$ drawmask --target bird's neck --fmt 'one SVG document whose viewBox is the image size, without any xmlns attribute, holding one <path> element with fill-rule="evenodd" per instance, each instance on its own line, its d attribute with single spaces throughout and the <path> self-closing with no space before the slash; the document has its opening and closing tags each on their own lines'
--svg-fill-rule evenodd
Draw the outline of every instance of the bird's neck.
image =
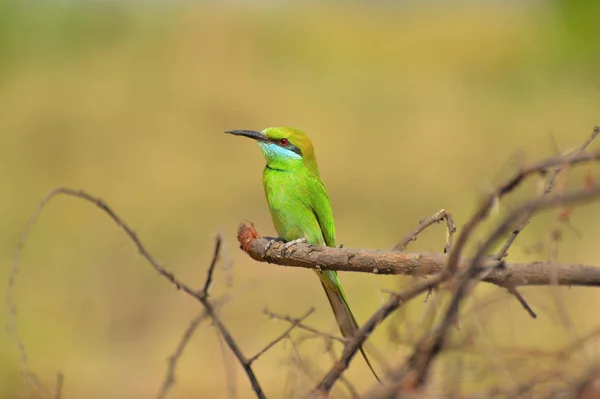
<svg viewBox="0 0 600 399">
<path fill-rule="evenodd" d="M 318 177 L 319 175 L 316 161 L 313 156 L 305 159 L 298 153 L 280 147 L 275 144 L 269 143 L 259 143 L 260 146 L 265 156 L 267 169 L 284 172 L 308 172 Z"/>
<path fill-rule="evenodd" d="M 284 172 L 291 172 L 298 171 L 305 167 L 302 159 L 283 158 L 279 157 L 266 157 L 266 168 L 273 170 Z"/>
<path fill-rule="evenodd" d="M 266 168 L 273 171 L 284 172 L 288 172 L 302 174 L 310 174 L 319 179 L 319 174 L 318 169 L 316 163 L 308 163 L 301 159 L 278 159 L 280 158 L 271 159 L 267 158 Z"/>
</svg>

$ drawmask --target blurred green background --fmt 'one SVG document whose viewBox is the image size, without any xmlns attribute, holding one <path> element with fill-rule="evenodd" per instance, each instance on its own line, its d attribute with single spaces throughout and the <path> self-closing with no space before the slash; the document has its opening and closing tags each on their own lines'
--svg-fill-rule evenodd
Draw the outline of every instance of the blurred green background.
<svg viewBox="0 0 600 399">
<path fill-rule="evenodd" d="M 322 175 L 332 200 L 339 241 L 347 247 L 389 248 L 423 218 L 444 207 L 452 212 L 459 227 L 467 220 L 481 196 L 517 165 L 578 146 L 600 121 L 600 6 L 594 1 L 411 3 L 253 3 L 143 4 L 135 2 L 0 2 L 0 281 L 8 280 L 12 253 L 26 220 L 44 194 L 56 186 L 81 188 L 104 199 L 134 228 L 151 252 L 179 277 L 195 287 L 202 284 L 216 234 L 221 231 L 227 243 L 212 293 L 233 295 L 220 314 L 249 357 L 288 326 L 283 322 L 267 320 L 262 308 L 297 317 L 312 305 L 318 310 L 306 323 L 328 332 L 338 333 L 324 294 L 314 275 L 308 271 L 256 263 L 239 251 L 235 235 L 241 220 L 252 220 L 262 235 L 274 234 L 261 186 L 262 156 L 254 143 L 222 134 L 226 129 L 260 129 L 281 124 L 306 130 L 315 145 Z M 65 398 L 152 398 L 162 383 L 167 360 L 199 305 L 157 275 L 110 220 L 90 204 L 62 196 L 47 207 L 26 244 L 16 288 L 17 325 L 33 367 L 50 391 L 58 370 L 65 374 Z M 450 355 L 436 388 L 470 391 L 494 385 L 487 372 L 502 369 L 516 380 L 531 371 L 518 371 L 499 354 L 498 344 L 549 349 L 561 347 L 599 326 L 596 311 L 600 290 L 531 288 L 521 290 L 541 317 L 532 321 L 514 299 L 495 287 L 479 287 L 456 336 L 472 332 L 490 340 L 471 351 L 484 359 Z M 204 322 L 180 362 L 171 398 L 254 396 L 241 369 L 233 365 L 236 393 L 228 386 L 226 364 L 235 362 L 228 352 L 223 358 L 216 330 Z M 331 364 L 323 342 L 313 339 L 300 344 L 301 367 L 289 343 L 277 346 L 254 364 L 268 397 L 295 396 L 307 391 Z M 373 335 L 373 345 L 392 365 L 401 362 L 415 337 L 427 328 L 431 304 L 417 300 Z M 575 214 L 572 222 L 581 236 L 565 228 L 558 260 L 600 265 L 598 207 L 588 206 Z M 413 281 L 409 278 L 345 274 L 340 277 L 359 322 L 366 320 L 385 298 L 382 288 L 398 288 Z M 21 380 L 18 350 L 5 328 L 0 334 L 0 398 L 39 397 Z M 545 240 L 553 218 L 551 212 L 530 226 L 511 252 L 511 260 L 548 259 L 548 250 L 531 254 L 530 247 Z M 445 235 L 441 225 L 424 234 L 410 249 L 440 252 Z M 374 382 L 362 360 L 356 359 L 346 376 L 363 392 Z M 593 345 L 567 372 L 576 375 L 598 359 Z M 537 192 L 533 183 L 516 196 L 523 199 Z M 567 310 L 571 323 L 561 319 L 557 302 Z M 501 202 L 501 215 L 517 202 Z M 1 307 L 0 322 L 7 325 L 6 306 Z M 348 393 L 340 386 L 333 395 L 344 398 Z M 484 313 L 475 310 L 490 302 Z"/>
</svg>

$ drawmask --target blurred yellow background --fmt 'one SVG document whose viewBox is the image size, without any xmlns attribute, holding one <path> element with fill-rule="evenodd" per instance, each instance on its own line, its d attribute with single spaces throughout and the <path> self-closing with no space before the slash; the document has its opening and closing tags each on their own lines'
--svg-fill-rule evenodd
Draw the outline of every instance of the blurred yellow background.
<svg viewBox="0 0 600 399">
<path fill-rule="evenodd" d="M 578 146 L 600 121 L 600 35 L 597 2 L 458 2 L 350 4 L 235 3 L 165 4 L 62 2 L 53 5 L 4 0 L 0 5 L 0 281 L 8 281 L 12 253 L 25 222 L 43 195 L 57 185 L 83 189 L 106 200 L 136 231 L 152 253 L 182 280 L 199 288 L 204 279 L 216 233 L 222 232 L 227 245 L 211 293 L 233 295 L 220 314 L 248 357 L 289 326 L 262 315 L 263 308 L 297 317 L 312 305 L 318 309 L 306 323 L 330 333 L 338 333 L 326 297 L 312 272 L 254 262 L 239 250 L 235 236 L 239 222 L 250 219 L 262 235 L 274 235 L 261 184 L 263 157 L 254 143 L 222 134 L 224 130 L 292 126 L 308 132 L 315 145 L 322 176 L 332 200 L 339 241 L 347 247 L 390 248 L 422 218 L 444 207 L 451 211 L 460 229 L 484 193 L 517 165 Z M 162 383 L 167 363 L 190 319 L 201 309 L 198 304 L 157 275 L 110 220 L 93 205 L 62 196 L 47 206 L 25 247 L 16 286 L 17 324 L 33 368 L 51 391 L 57 370 L 65 374 L 65 398 L 153 398 Z M 598 289 L 523 288 L 522 292 L 541 317 L 532 321 L 513 298 L 493 286 L 476 290 L 478 300 L 499 299 L 486 311 L 464 320 L 462 328 L 490 338 L 481 355 L 497 358 L 494 344 L 556 349 L 597 327 Z M 171 398 L 232 396 L 224 363 L 235 363 L 228 351 L 224 360 L 215 328 L 204 322 L 180 362 Z M 306 393 L 332 364 L 322 340 L 312 339 L 298 347 L 309 376 L 300 372 L 290 343 L 277 345 L 254 365 L 269 398 Z M 424 331 L 427 305 L 419 299 L 373 335 L 373 346 L 393 364 L 401 362 L 415 336 Z M 589 206 L 574 214 L 573 222 L 582 237 L 565 228 L 558 260 L 600 265 L 598 206 Z M 386 297 L 382 290 L 410 284 L 410 278 L 345 274 L 340 276 L 359 323 L 367 319 Z M 38 398 L 21 379 L 18 350 L 5 328 L 0 334 L 0 398 Z M 462 375 L 441 377 L 439 388 L 483 389 L 494 383 L 476 374 L 500 368 L 514 374 L 503 361 L 466 360 L 461 363 Z M 549 252 L 529 253 L 527 248 L 546 239 L 552 213 L 529 226 L 511 252 L 510 260 L 547 260 Z M 424 234 L 410 250 L 441 251 L 445 234 L 441 225 Z M 361 358 L 356 360 L 346 375 L 361 393 L 374 382 Z M 242 370 L 234 365 L 237 398 L 254 397 Z M 598 358 L 592 346 L 583 361 L 567 371 L 575 375 Z M 571 316 L 572 327 L 558 316 L 557 299 Z M 529 185 L 517 197 L 533 196 L 536 185 Z M 1 307 L 0 322 L 7 325 L 7 307 Z M 501 215 L 517 202 L 500 203 Z M 340 384 L 333 397 L 348 397 Z M 479 305 L 471 300 L 465 312 Z"/>
</svg>

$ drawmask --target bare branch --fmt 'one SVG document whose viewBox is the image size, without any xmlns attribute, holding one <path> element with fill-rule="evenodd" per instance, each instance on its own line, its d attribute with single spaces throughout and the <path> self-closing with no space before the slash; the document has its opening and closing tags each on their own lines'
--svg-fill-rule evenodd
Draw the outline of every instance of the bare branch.
<svg viewBox="0 0 600 399">
<path fill-rule="evenodd" d="M 313 269 L 371 273 L 379 274 L 417 276 L 434 275 L 441 272 L 448 260 L 448 256 L 438 253 L 409 253 L 394 251 L 384 251 L 361 249 L 321 247 L 300 243 L 295 245 L 282 256 L 281 251 L 284 243 L 276 241 L 265 251 L 266 243 L 270 240 L 265 238 L 255 238 L 248 244 L 249 250 L 248 254 L 255 260 L 283 266 L 299 267 Z M 580 286 L 600 286 L 600 267 L 583 265 L 546 262 L 520 263 L 499 262 L 493 259 L 485 260 L 481 265 L 486 268 L 492 268 L 481 280 L 504 288 L 511 284 L 515 286 L 552 284 L 553 275 L 559 285 Z M 471 263 L 471 259 L 460 259 L 458 265 L 460 269 L 464 269 Z"/>
<path fill-rule="evenodd" d="M 360 399 L 360 396 L 353 385 L 348 379 L 342 376 L 338 380 L 347 388 L 348 392 L 353 399 Z M 333 348 L 332 340 L 326 337 L 323 337 L 324 342 L 326 347 L 326 350 L 330 356 L 332 362 L 337 362 L 337 357 Z"/>
<path fill-rule="evenodd" d="M 450 326 L 457 320 L 459 305 L 473 287 L 474 283 L 483 272 L 491 272 L 502 264 L 483 265 L 485 256 L 493 244 L 524 219 L 529 217 L 539 210 L 563 204 L 588 201 L 600 197 L 600 188 L 590 187 L 567 194 L 550 197 L 544 197 L 528 202 L 511 213 L 504 221 L 488 238 L 479 248 L 475 256 L 466 268 L 459 268 L 460 257 L 463 249 L 476 228 L 487 216 L 495 201 L 513 190 L 528 176 L 535 173 L 545 173 L 548 168 L 576 164 L 582 162 L 599 159 L 600 152 L 596 152 L 593 156 L 589 156 L 582 151 L 578 151 L 575 155 L 560 156 L 547 159 L 522 169 L 511 178 L 502 184 L 484 200 L 482 204 L 462 230 L 456 245 L 452 250 L 448 259 L 447 269 L 443 270 L 438 276 L 442 276 L 442 281 L 452 277 L 460 270 L 464 270 L 457 278 L 457 288 L 446 313 L 440 325 L 432 335 L 425 335 L 415 347 L 405 366 L 393 373 L 390 388 L 394 391 L 403 387 L 407 389 L 420 388 L 426 381 L 432 362 L 443 349 Z M 556 273 L 552 270 L 551 282 L 556 283 Z M 514 289 L 514 285 L 504 285 L 510 287 Z M 502 252 L 499 257 L 503 258 Z"/>
<path fill-rule="evenodd" d="M 61 399 L 63 386 L 64 380 L 64 376 L 62 372 L 58 372 L 56 378 L 55 388 L 54 393 L 54 399 Z"/>
<path fill-rule="evenodd" d="M 472 235 L 478 225 L 487 217 L 495 202 L 515 189 L 528 177 L 535 174 L 542 174 L 546 173 L 548 169 L 567 164 L 574 165 L 592 161 L 596 161 L 600 159 L 600 151 L 596 151 L 592 153 L 584 153 L 572 155 L 558 156 L 548 158 L 528 166 L 522 168 L 488 195 L 474 215 L 463 228 L 459 236 L 455 245 L 450 253 L 447 266 L 447 272 L 451 275 L 456 273 L 463 250 L 468 240 Z"/>
<path fill-rule="evenodd" d="M 281 320 L 286 321 L 290 323 L 295 327 L 310 332 L 314 334 L 322 337 L 340 342 L 344 344 L 346 340 L 342 338 L 335 335 L 320 331 L 312 327 L 305 324 L 301 323 L 301 320 L 297 319 L 293 319 L 287 315 L 283 316 L 269 311 L 269 310 L 265 309 L 264 312 L 267 315 L 272 318 Z"/>
<path fill-rule="evenodd" d="M 541 210 L 561 204 L 578 203 L 591 200 L 600 197 L 600 188 L 581 191 L 550 197 L 542 197 L 528 202 L 515 210 L 498 226 L 481 246 L 467 268 L 460 276 L 458 280 L 458 286 L 446 313 L 440 325 L 431 338 L 427 336 L 422 339 L 421 343 L 416 346 L 406 365 L 407 374 L 398 373 L 402 380 L 408 379 L 411 386 L 420 387 L 426 380 L 432 361 L 443 350 L 448 330 L 453 323 L 458 313 L 459 304 L 466 296 L 473 285 L 472 283 L 485 268 L 482 264 L 485 255 L 496 241 L 502 237 L 525 214 L 532 214 Z"/>
<path fill-rule="evenodd" d="M 256 354 L 252 357 L 247 360 L 247 364 L 251 364 L 261 356 L 278 343 L 289 336 L 289 335 L 295 328 L 299 326 L 300 323 L 314 312 L 316 308 L 311 307 L 305 314 L 296 319 L 292 319 L 292 325 L 279 336 L 268 344 Z"/>
<path fill-rule="evenodd" d="M 393 251 L 403 251 L 412 241 L 416 241 L 420 233 L 435 223 L 439 223 L 446 219 L 447 222 L 447 236 L 446 245 L 444 249 L 444 253 L 448 253 L 452 245 L 452 238 L 456 230 L 451 214 L 444 209 L 442 209 L 433 215 L 420 221 L 418 226 L 392 248 Z"/>
<path fill-rule="evenodd" d="M 228 351 L 222 335 L 217 331 L 215 331 L 220 349 L 224 367 L 228 396 L 229 399 L 237 399 L 237 387 L 235 373 L 235 368 L 233 367 L 232 360 Z"/>
<path fill-rule="evenodd" d="M 384 305 L 378 309 L 360 329 L 356 333 L 352 340 L 348 341 L 345 346 L 341 357 L 328 372 L 315 389 L 316 394 L 327 395 L 335 383 L 349 366 L 349 363 L 372 331 L 386 319 L 391 313 L 410 300 L 419 295 L 438 285 L 444 278 L 444 274 L 439 274 L 432 278 L 418 282 L 400 293 L 392 295 Z"/>
<path fill-rule="evenodd" d="M 523 219 L 512 231 L 509 237 L 501 249 L 496 255 L 496 259 L 500 260 L 507 256 L 509 248 L 510 248 L 518 236 L 529 223 L 530 215 L 526 215 Z M 555 185 L 556 179 L 565 165 L 556 165 L 548 175 L 544 187 L 540 196 L 546 196 L 551 192 Z M 576 156 L 583 154 L 587 148 L 600 132 L 600 126 L 596 126 L 591 134 L 588 138 L 576 152 Z"/>
<path fill-rule="evenodd" d="M 168 365 L 166 375 L 160 390 L 157 396 L 157 399 L 165 399 L 169 390 L 175 382 L 175 373 L 178 361 L 183 354 L 186 347 L 200 323 L 208 317 L 206 311 L 202 311 L 191 320 L 182 337 L 175 351 L 168 359 Z"/>
<path fill-rule="evenodd" d="M 26 353 L 23 345 L 16 332 L 15 323 L 16 312 L 13 299 L 15 282 L 19 267 L 20 254 L 24 246 L 31 228 L 34 226 L 44 207 L 51 199 L 61 194 L 79 198 L 92 203 L 98 207 L 110 217 L 126 234 L 136 247 L 141 256 L 145 258 L 158 273 L 176 287 L 200 302 L 205 308 L 206 312 L 223 337 L 228 346 L 244 369 L 257 398 L 264 398 L 265 396 L 254 372 L 237 344 L 217 314 L 213 305 L 209 300 L 207 293 L 203 291 L 196 291 L 175 277 L 173 273 L 166 270 L 147 250 L 135 233 L 104 201 L 81 190 L 75 190 L 63 187 L 51 190 L 38 205 L 25 227 L 18 244 L 13 259 L 13 265 L 8 285 L 7 302 L 10 316 L 9 321 L 9 328 L 12 333 L 21 354 L 23 371 L 27 378 L 33 386 L 39 389 L 43 389 L 37 380 L 36 375 L 29 370 Z M 204 285 L 205 289 L 208 289 L 214 268 L 213 262 L 218 258 L 221 238 L 217 237 L 213 259 L 207 273 L 207 279 Z"/>
<path fill-rule="evenodd" d="M 213 256 L 209 267 L 207 271 L 207 276 L 204 287 L 202 291 L 204 296 L 208 296 L 208 292 L 210 285 L 212 281 L 212 277 L 217 262 L 219 258 L 220 250 L 221 250 L 222 238 L 220 234 L 217 237 L 214 250 Z"/>
</svg>

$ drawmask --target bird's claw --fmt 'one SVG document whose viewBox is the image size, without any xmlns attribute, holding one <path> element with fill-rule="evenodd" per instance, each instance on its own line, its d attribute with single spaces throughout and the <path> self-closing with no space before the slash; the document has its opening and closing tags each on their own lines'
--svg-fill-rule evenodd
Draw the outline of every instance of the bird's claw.
<svg viewBox="0 0 600 399">
<path fill-rule="evenodd" d="M 303 238 L 296 239 L 288 242 L 283 245 L 281 252 L 282 255 L 285 255 L 286 251 L 291 247 L 297 244 L 303 243 L 307 243 L 308 242 L 306 238 L 302 237 Z"/>
<path fill-rule="evenodd" d="M 272 245 L 275 240 L 269 240 L 265 246 L 264 249 L 265 255 L 269 249 Z"/>
</svg>

